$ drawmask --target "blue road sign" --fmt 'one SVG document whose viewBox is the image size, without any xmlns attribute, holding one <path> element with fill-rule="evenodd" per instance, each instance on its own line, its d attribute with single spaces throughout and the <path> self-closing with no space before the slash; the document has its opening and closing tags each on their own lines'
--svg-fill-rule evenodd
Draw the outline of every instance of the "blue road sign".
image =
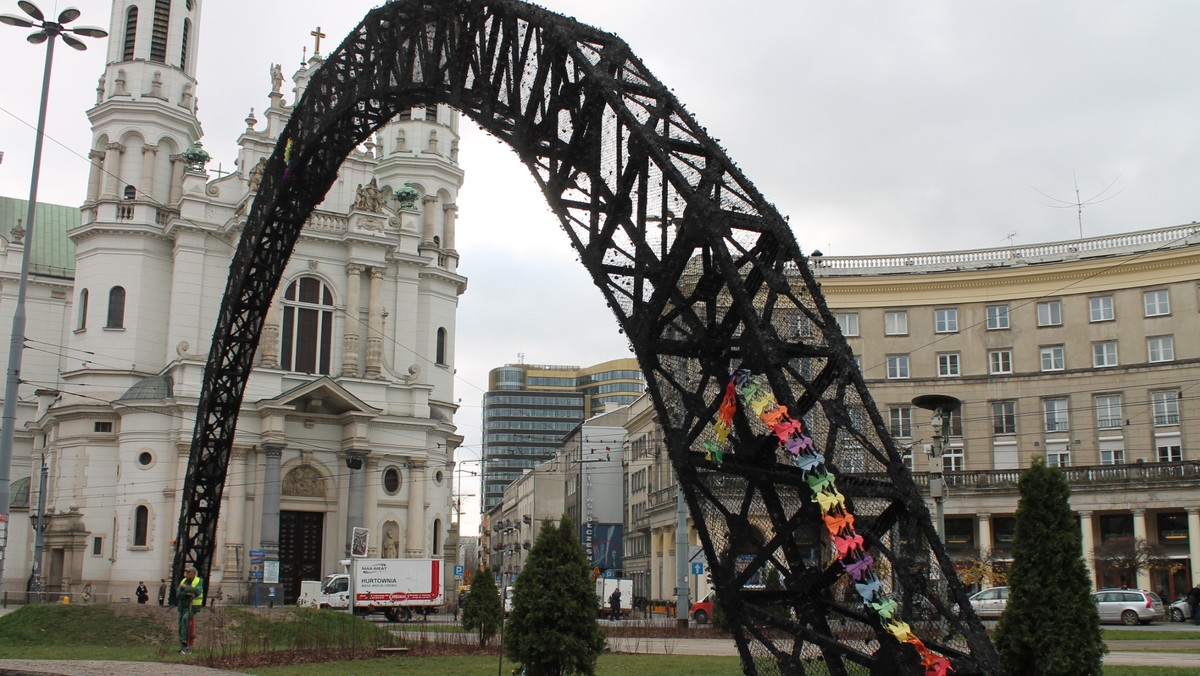
<svg viewBox="0 0 1200 676">
<path fill-rule="evenodd" d="M 465 565 L 454 565 L 454 576 L 461 576 L 465 574 Z"/>
<path fill-rule="evenodd" d="M 704 564 L 701 562 L 692 562 L 691 567 L 691 571 L 693 575 L 700 575 L 704 574 Z"/>
<path fill-rule="evenodd" d="M 607 579 L 614 579 L 616 576 L 616 571 L 612 568 L 604 570 L 604 577 Z"/>
</svg>

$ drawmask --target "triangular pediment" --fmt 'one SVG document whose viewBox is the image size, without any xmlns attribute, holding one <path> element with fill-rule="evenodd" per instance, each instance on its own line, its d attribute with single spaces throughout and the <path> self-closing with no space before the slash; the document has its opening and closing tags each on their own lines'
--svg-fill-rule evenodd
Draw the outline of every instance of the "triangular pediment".
<svg viewBox="0 0 1200 676">
<path fill-rule="evenodd" d="M 351 413 L 360 413 L 374 416 L 383 412 L 370 406 L 328 377 L 321 377 L 287 391 L 273 398 L 258 401 L 255 406 L 260 409 L 277 408 L 284 408 L 305 414 L 339 416 Z"/>
</svg>

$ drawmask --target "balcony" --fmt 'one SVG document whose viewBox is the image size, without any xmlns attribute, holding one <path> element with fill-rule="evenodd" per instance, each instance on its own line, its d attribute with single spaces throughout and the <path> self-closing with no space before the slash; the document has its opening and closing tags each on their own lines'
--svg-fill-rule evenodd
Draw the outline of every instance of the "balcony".
<svg viewBox="0 0 1200 676">
<path fill-rule="evenodd" d="M 1179 414 L 1175 413 L 1170 413 L 1168 414 L 1155 414 L 1153 418 L 1155 426 L 1161 426 L 1178 425 L 1180 422 Z"/>
<path fill-rule="evenodd" d="M 1077 487 L 1150 484 L 1177 484 L 1187 482 L 1200 485 L 1200 460 L 1177 462 L 1149 463 L 1060 467 L 1072 487 Z M 950 472 L 944 474 L 946 483 L 959 489 L 972 492 L 1002 492 L 1015 491 L 1023 469 L 985 470 Z M 922 489 L 929 486 L 929 474 L 923 472 L 912 475 L 915 481 Z"/>
</svg>

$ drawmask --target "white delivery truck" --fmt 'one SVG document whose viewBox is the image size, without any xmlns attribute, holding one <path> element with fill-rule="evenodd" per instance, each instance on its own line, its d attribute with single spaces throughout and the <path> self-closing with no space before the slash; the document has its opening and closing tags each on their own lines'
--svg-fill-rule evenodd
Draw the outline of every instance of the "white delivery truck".
<svg viewBox="0 0 1200 676">
<path fill-rule="evenodd" d="M 596 579 L 596 593 L 599 605 L 598 610 L 598 616 L 603 619 L 628 619 L 633 605 L 633 579 L 619 578 L 607 578 L 601 577 Z M 620 602 L 620 617 L 612 617 L 610 599 L 613 593 L 617 589 L 621 591 Z"/>
<path fill-rule="evenodd" d="M 346 573 L 329 574 L 323 581 L 316 605 L 322 608 L 343 609 L 349 608 L 351 590 L 354 597 L 354 613 L 359 614 L 383 613 L 392 622 L 409 620 L 416 614 L 426 615 L 437 610 L 444 602 L 443 575 L 441 558 L 385 559 L 358 558 L 341 563 L 350 570 Z"/>
</svg>

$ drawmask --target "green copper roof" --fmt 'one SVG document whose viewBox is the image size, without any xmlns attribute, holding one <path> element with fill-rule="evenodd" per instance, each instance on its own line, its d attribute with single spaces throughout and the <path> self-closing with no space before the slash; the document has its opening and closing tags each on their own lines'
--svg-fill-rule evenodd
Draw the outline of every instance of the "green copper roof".
<svg viewBox="0 0 1200 676">
<path fill-rule="evenodd" d="M 77 207 L 39 203 L 36 210 L 33 247 L 30 271 L 39 274 L 70 278 L 74 276 L 75 251 L 73 244 L 67 236 L 67 231 L 81 225 L 81 212 Z M 0 237 L 13 241 L 12 230 L 20 219 L 23 227 L 27 230 L 28 201 L 0 196 Z"/>
</svg>

